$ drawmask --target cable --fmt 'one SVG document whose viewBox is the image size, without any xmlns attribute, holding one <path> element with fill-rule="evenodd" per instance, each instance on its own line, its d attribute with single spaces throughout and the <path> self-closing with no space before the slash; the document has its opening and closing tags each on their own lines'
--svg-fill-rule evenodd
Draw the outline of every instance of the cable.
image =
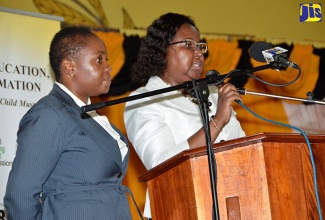
<svg viewBox="0 0 325 220">
<path fill-rule="evenodd" d="M 315 193 L 317 205 L 318 212 L 320 219 L 320 220 L 324 219 L 322 217 L 322 213 L 320 203 L 318 189 L 317 183 L 316 168 L 315 166 L 313 154 L 308 137 L 307 137 L 306 133 L 299 128 L 291 125 L 279 122 L 274 121 L 269 119 L 267 119 L 257 114 L 250 109 L 241 102 L 242 101 L 236 100 L 236 102 L 242 106 L 245 109 L 255 116 L 261 119 L 271 123 L 287 127 L 289 127 L 298 131 L 303 135 L 306 141 L 308 148 L 312 165 L 313 174 L 314 182 Z"/>
<path fill-rule="evenodd" d="M 288 86 L 292 84 L 297 81 L 300 77 L 302 73 L 300 68 L 295 68 L 298 70 L 298 74 L 297 75 L 294 79 L 287 83 L 280 84 L 276 84 L 274 83 L 268 82 L 259 78 L 252 74 L 253 73 L 248 72 L 245 74 L 251 77 L 260 82 L 270 86 L 281 87 Z M 233 70 L 226 74 L 225 76 L 222 80 L 223 82 L 226 78 L 231 77 L 238 72 L 240 72 L 240 70 Z"/>
</svg>

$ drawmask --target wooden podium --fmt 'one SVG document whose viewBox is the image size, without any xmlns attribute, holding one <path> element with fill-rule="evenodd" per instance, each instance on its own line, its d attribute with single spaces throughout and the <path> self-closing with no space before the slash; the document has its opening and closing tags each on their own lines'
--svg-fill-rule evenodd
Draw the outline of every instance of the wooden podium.
<svg viewBox="0 0 325 220">
<path fill-rule="evenodd" d="M 213 145 L 217 166 L 217 191 L 220 220 L 232 220 L 236 219 L 251 220 L 276 219 L 276 220 L 319 219 L 314 187 L 312 166 L 306 141 L 302 134 L 263 133 L 255 135 L 224 142 Z M 139 181 L 147 182 L 149 193 L 153 220 L 182 220 L 199 219 L 205 220 L 212 219 L 212 201 L 209 168 L 206 147 L 184 151 L 156 167 L 139 177 Z M 311 145 L 316 168 L 318 191 L 322 210 L 325 210 L 325 135 L 308 135 L 308 139 Z"/>
</svg>

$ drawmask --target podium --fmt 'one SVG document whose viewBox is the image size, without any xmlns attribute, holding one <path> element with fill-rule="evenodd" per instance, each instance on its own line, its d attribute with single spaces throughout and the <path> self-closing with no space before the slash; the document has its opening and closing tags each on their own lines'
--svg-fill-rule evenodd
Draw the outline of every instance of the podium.
<svg viewBox="0 0 325 220">
<path fill-rule="evenodd" d="M 223 142 L 213 145 L 217 166 L 217 191 L 220 220 L 253 220 L 274 219 L 278 220 L 309 219 L 319 219 L 315 194 L 312 165 L 306 140 L 301 134 L 288 133 L 263 133 Z M 205 220 L 212 219 L 213 212 L 209 168 L 206 147 L 183 151 L 139 177 L 139 181 L 147 183 L 150 199 L 152 216 L 153 220 Z M 325 210 L 325 135 L 307 135 L 312 148 L 317 177 L 318 191 L 322 210 Z"/>
</svg>

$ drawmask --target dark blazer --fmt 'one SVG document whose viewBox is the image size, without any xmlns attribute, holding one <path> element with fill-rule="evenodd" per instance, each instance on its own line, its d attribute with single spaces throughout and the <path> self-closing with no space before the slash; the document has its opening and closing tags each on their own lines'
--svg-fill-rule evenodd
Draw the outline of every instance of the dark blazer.
<svg viewBox="0 0 325 220">
<path fill-rule="evenodd" d="M 80 109 L 69 95 L 64 92 L 58 85 L 54 84 L 52 91 L 33 106 L 24 116 L 20 122 L 17 141 L 18 145 L 17 151 L 9 177 L 4 202 L 9 220 L 41 219 L 46 220 L 74 220 L 131 219 L 126 192 L 126 187 L 122 186 L 122 180 L 126 173 L 129 156 L 128 152 L 123 162 L 118 144 L 92 117 L 81 117 Z M 115 130 L 120 134 L 123 141 L 128 144 L 127 140 L 121 132 L 112 125 Z"/>
</svg>

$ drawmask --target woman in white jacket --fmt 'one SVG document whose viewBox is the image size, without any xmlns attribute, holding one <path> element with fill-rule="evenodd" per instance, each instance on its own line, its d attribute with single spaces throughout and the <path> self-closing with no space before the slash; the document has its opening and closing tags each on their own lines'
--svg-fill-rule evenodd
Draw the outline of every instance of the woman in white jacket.
<svg viewBox="0 0 325 220">
<path fill-rule="evenodd" d="M 148 170 L 177 154 L 187 149 L 206 146 L 206 139 L 199 107 L 197 103 L 183 91 L 179 90 L 140 99 L 126 103 L 124 119 L 128 137 L 145 166 Z M 167 13 L 153 22 L 149 27 L 141 45 L 137 60 L 133 67 L 132 77 L 136 81 L 145 85 L 130 94 L 131 96 L 182 84 L 193 79 L 198 79 L 203 71 L 204 55 L 207 51 L 207 44 L 200 41 L 199 31 L 190 17 L 184 15 L 172 13 Z M 223 86 L 210 88 L 209 106 L 211 141 L 215 143 L 244 136 L 245 134 L 241 127 L 231 106 L 234 100 L 242 100 L 236 88 L 230 84 L 223 84 Z M 151 218 L 149 202 L 147 198 L 144 216 Z"/>
</svg>

